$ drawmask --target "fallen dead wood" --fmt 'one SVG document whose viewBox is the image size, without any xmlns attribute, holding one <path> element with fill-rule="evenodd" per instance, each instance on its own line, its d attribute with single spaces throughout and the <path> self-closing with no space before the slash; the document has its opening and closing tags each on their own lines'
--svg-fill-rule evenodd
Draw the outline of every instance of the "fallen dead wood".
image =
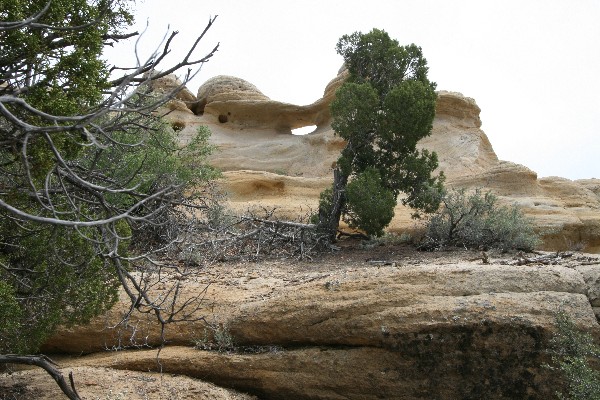
<svg viewBox="0 0 600 400">
<path fill-rule="evenodd" d="M 257 216 L 254 212 L 248 211 L 247 215 L 237 216 L 229 216 L 229 221 L 224 227 L 218 226 L 200 236 L 194 247 L 196 252 L 210 261 L 256 260 L 264 256 L 284 258 L 311 259 L 311 255 L 317 248 L 327 246 L 327 235 L 320 232 L 315 224 L 307 223 L 300 221 L 283 221 L 274 217 L 274 210 L 263 209 L 264 216 Z"/>
<path fill-rule="evenodd" d="M 566 259 L 572 257 L 574 253 L 568 252 L 557 252 L 553 253 L 538 255 L 534 257 L 526 257 L 523 253 L 519 253 L 516 258 L 508 262 L 508 265 L 528 265 L 532 264 L 553 265 L 557 265 Z"/>
</svg>

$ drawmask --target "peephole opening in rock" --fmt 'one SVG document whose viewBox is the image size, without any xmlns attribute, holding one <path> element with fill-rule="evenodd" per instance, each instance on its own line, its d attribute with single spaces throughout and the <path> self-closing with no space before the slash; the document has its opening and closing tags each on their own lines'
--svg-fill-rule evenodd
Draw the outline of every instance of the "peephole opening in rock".
<svg viewBox="0 0 600 400">
<path fill-rule="evenodd" d="M 312 126 L 307 126 L 295 129 L 292 130 L 292 134 L 295 135 L 305 135 L 311 133 L 315 131 L 317 127 L 316 125 L 310 125 Z"/>
</svg>

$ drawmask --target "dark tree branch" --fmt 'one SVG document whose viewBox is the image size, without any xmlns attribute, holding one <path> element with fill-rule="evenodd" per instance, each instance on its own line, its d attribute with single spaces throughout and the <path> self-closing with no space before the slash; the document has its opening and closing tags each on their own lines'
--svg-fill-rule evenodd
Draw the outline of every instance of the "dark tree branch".
<svg viewBox="0 0 600 400">
<path fill-rule="evenodd" d="M 69 375 L 70 384 L 68 384 L 61 372 L 56 367 L 57 365 L 49 358 L 43 355 L 0 355 L 0 364 L 10 364 L 33 365 L 44 369 L 56 382 L 64 394 L 71 400 L 82 400 L 75 388 L 72 372 Z"/>
</svg>

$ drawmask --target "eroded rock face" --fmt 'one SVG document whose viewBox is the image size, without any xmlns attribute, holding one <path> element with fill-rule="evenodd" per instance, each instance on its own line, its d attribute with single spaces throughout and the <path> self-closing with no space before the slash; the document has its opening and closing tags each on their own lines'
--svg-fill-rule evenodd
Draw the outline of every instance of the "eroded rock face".
<svg viewBox="0 0 600 400">
<path fill-rule="evenodd" d="M 198 104 L 193 111 L 197 114 L 204 113 L 206 105 L 213 102 L 218 102 L 242 100 L 253 102 L 259 101 L 259 102 L 271 100 L 266 96 L 254 85 L 240 78 L 221 75 L 212 78 L 206 81 L 199 89 L 197 94 Z"/>
<path fill-rule="evenodd" d="M 181 132 L 183 141 L 199 123 L 209 125 L 213 132 L 212 140 L 220 149 L 212 158 L 212 163 L 226 172 L 226 177 L 235 177 L 235 185 L 223 182 L 231 196 L 232 207 L 246 208 L 264 201 L 285 211 L 286 215 L 307 207 L 316 208 L 318 201 L 314 181 L 319 179 L 320 191 L 331 184 L 333 167 L 345 142 L 334 135 L 330 125 L 329 105 L 337 89 L 348 75 L 342 67 L 338 76 L 327 85 L 323 98 L 308 106 L 298 106 L 270 100 L 251 84 L 233 77 L 219 77 L 209 81 L 198 91 L 204 105 L 204 115 L 200 117 L 174 113 L 171 118 L 183 120 L 188 128 Z M 539 178 L 535 172 L 524 166 L 498 159 L 485 133 L 481 130 L 480 109 L 474 100 L 459 93 L 442 91 L 438 95 L 436 114 L 431 135 L 420 142 L 418 146 L 437 152 L 439 160 L 439 169 L 445 173 L 448 186 L 492 190 L 506 204 L 518 204 L 527 216 L 531 217 L 544 241 L 542 248 L 549 250 L 582 249 L 589 252 L 600 252 L 600 181 L 596 179 L 573 181 L 555 177 Z M 410 217 L 412 212 L 399 204 L 389 230 L 397 232 L 409 231 L 415 226 Z M 265 191 L 264 179 L 280 180 L 279 175 L 286 175 L 292 178 L 285 183 L 295 195 L 281 196 L 281 190 Z M 290 135 L 292 129 L 308 125 L 317 125 L 315 132 L 305 136 Z M 305 191 L 304 179 L 311 180 Z M 264 184 L 253 182 L 256 177 Z M 247 188 L 242 188 L 244 179 L 247 183 Z"/>
<path fill-rule="evenodd" d="M 562 310 L 581 328 L 595 333 L 598 328 L 591 302 L 597 302 L 598 276 L 592 265 L 578 267 L 556 266 L 512 266 L 493 258 L 490 265 L 464 260 L 472 257 L 472 253 L 455 260 L 416 259 L 400 251 L 395 264 L 378 268 L 358 260 L 345 265 L 322 263 L 267 263 L 260 266 L 244 265 L 215 265 L 202 271 L 203 282 L 185 285 L 182 300 L 205 289 L 203 285 L 212 282 L 205 295 L 206 308 L 196 315 L 205 316 L 208 322 L 227 331 L 244 351 L 219 353 L 192 349 L 190 344 L 202 338 L 205 325 L 188 323 L 166 330 L 168 346 L 159 353 L 162 372 L 193 377 L 269 399 L 367 399 L 390 398 L 484 399 L 552 398 L 560 379 L 542 364 L 548 363 L 548 341 L 554 331 L 556 311 Z M 133 335 L 140 343 L 159 344 L 160 332 L 152 317 L 134 314 L 127 330 L 120 333 L 104 328 L 119 321 L 127 306 L 123 303 L 88 326 L 61 332 L 47 344 L 45 351 L 91 352 L 124 344 Z M 105 354 L 81 359 L 74 365 L 95 365 L 137 371 L 156 371 L 156 350 Z M 378 257 L 376 250 L 367 254 Z"/>
<path fill-rule="evenodd" d="M 163 93 L 176 92 L 174 99 L 169 102 L 168 107 L 172 110 L 177 110 L 186 113 L 191 113 L 191 110 L 197 102 L 197 99 L 189 89 L 183 85 L 182 81 L 174 75 L 170 74 L 161 78 L 157 79 L 152 82 L 152 86 L 153 90 Z"/>
<path fill-rule="evenodd" d="M 224 124 L 233 129 L 240 130 L 250 128 L 258 128 L 264 130 L 274 130 L 280 133 L 290 134 L 292 129 L 313 125 L 322 126 L 329 122 L 329 116 L 328 103 L 322 99 L 309 106 L 299 106 L 271 100 L 260 92 L 255 86 L 241 79 L 228 76 L 219 76 L 209 80 L 201 86 L 198 92 L 198 104 L 193 111 L 197 114 L 205 113 L 216 118 L 219 123 Z"/>
</svg>

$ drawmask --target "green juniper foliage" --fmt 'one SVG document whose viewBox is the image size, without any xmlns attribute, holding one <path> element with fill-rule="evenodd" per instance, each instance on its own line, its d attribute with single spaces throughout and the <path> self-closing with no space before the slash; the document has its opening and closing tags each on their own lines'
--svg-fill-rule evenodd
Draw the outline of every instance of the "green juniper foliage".
<svg viewBox="0 0 600 400">
<path fill-rule="evenodd" d="M 346 196 L 348 208 L 345 216 L 345 220 L 350 227 L 363 229 L 370 236 L 382 236 L 384 227 L 388 225 L 394 215 L 395 197 L 392 191 L 383 186 L 381 178 L 377 169 L 369 167 L 364 171 L 356 176 L 346 187 Z"/>
<path fill-rule="evenodd" d="M 123 83 L 110 82 L 109 67 L 102 59 L 102 50 L 132 24 L 127 0 L 0 0 L 0 302 L 0 353 L 26 353 L 38 351 L 39 347 L 59 326 L 83 323 L 111 307 L 117 299 L 117 287 L 127 284 L 123 276 L 132 267 L 127 262 L 130 239 L 143 224 L 159 229 L 163 222 L 160 217 L 190 197 L 190 188 L 215 177 L 217 171 L 205 165 L 205 159 L 212 149 L 208 144 L 209 130 L 202 127 L 187 147 L 179 147 L 174 130 L 153 113 L 166 97 L 157 99 L 139 73 Z"/>
<path fill-rule="evenodd" d="M 54 115 L 71 116 L 83 114 L 102 101 L 103 92 L 109 88 L 108 67 L 101 57 L 106 36 L 119 33 L 133 21 L 124 1 L 109 5 L 108 1 L 54 0 L 50 3 L 46 0 L 0 0 L 0 22 L 22 21 L 35 16 L 37 26 L 27 25 L 20 28 L 0 30 L 0 96 L 9 96 L 24 101 L 41 112 Z M 97 234 L 88 228 L 77 229 L 26 222 L 3 209 L 0 213 L 0 289 L 3 307 L 3 323 L 0 327 L 0 352 L 22 353 L 35 351 L 58 325 L 84 322 L 111 306 L 116 300 L 117 283 L 113 269 L 106 268 L 107 260 L 97 257 L 98 248 L 86 238 Z M 0 184 L 2 200 L 23 211 L 40 216 L 49 216 L 48 208 L 33 194 L 50 179 L 49 173 L 56 168 L 56 158 L 52 146 L 68 161 L 81 159 L 86 150 L 79 132 L 59 131 L 48 137 L 33 131 L 3 114 L 0 118 Z M 10 102 L 2 103 L 8 111 L 25 123 L 34 126 L 53 126 L 57 124 Z M 59 214 L 69 208 L 68 198 L 57 198 L 52 205 Z M 128 227 L 122 223 L 114 225 L 113 229 L 128 237 Z M 79 207 L 84 212 L 94 213 L 83 202 Z"/>
<path fill-rule="evenodd" d="M 571 319 L 565 313 L 559 312 L 556 318 L 557 331 L 551 342 L 553 368 L 559 369 L 565 377 L 567 386 L 567 394 L 557 391 L 557 397 L 562 400 L 595 400 L 600 399 L 600 372 L 597 367 L 600 359 L 600 347 L 593 340 L 590 334 L 579 331 Z M 595 360 L 595 369 L 591 361 Z"/>
<path fill-rule="evenodd" d="M 429 81 L 427 63 L 420 48 L 415 45 L 401 46 L 384 31 L 375 29 L 368 33 L 358 33 L 342 36 L 337 45 L 337 51 L 343 58 L 350 74 L 346 82 L 337 90 L 335 98 L 331 105 L 332 126 L 336 133 L 348 142 L 337 162 L 330 200 L 321 201 L 319 214 L 320 222 L 334 237 L 341 216 L 346 215 L 355 226 L 372 234 L 380 234 L 388 223 L 400 191 L 407 195 L 403 203 L 419 211 L 428 212 L 436 211 L 440 199 L 432 194 L 442 190 L 443 175 L 432 177 L 432 173 L 438 166 L 436 153 L 416 149 L 417 142 L 431 133 L 436 103 L 435 83 Z M 352 180 L 358 181 L 355 185 L 376 183 L 386 200 L 378 203 L 379 209 L 384 216 L 380 220 L 356 218 L 367 204 L 363 198 L 348 197 L 347 187 Z M 375 179 L 372 172 L 368 172 L 371 179 L 359 178 L 368 170 L 376 170 L 379 177 Z M 363 203 L 350 204 L 354 199 Z M 394 198 L 389 202 L 389 194 Z"/>
</svg>

